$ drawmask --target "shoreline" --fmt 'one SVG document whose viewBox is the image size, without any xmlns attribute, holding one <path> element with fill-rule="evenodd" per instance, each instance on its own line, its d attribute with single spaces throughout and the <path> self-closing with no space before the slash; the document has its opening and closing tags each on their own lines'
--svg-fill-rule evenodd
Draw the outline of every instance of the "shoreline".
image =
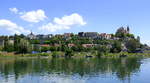
<svg viewBox="0 0 150 83">
<path fill-rule="evenodd" d="M 126 57 L 150 57 L 150 53 L 124 53 L 126 52 L 118 53 L 110 53 L 104 54 L 99 57 L 98 57 L 96 53 L 88 52 L 73 52 L 73 56 L 69 57 L 67 57 L 65 56 L 65 52 L 55 51 L 57 52 L 55 52 L 49 53 L 44 53 L 30 54 L 31 53 L 25 54 L 16 54 L 13 52 L 0 52 L 0 56 L 5 57 L 40 57 L 55 58 L 104 58 L 102 57 L 106 58 L 109 57 L 107 58 L 111 57 L 114 58 L 112 57 L 116 58 L 114 57 L 119 58 L 120 57 L 121 59 L 122 56 L 120 55 L 127 55 L 125 56 L 122 57 Z M 54 53 L 55 53 L 55 57 L 54 54 Z"/>
</svg>

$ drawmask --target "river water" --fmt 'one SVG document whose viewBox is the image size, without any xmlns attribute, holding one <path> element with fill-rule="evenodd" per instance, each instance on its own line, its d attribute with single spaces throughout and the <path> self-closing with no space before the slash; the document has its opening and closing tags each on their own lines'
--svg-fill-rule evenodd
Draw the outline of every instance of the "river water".
<svg viewBox="0 0 150 83">
<path fill-rule="evenodd" d="M 50 59 L 52 58 L 31 58 L 19 57 L 15 58 L 7 57 L 1 57 L 0 60 L 0 83 L 150 83 L 150 58 L 139 58 L 135 57 L 125 58 L 99 58 L 86 58 L 82 59 L 60 58 L 54 59 L 56 58 Z"/>
</svg>

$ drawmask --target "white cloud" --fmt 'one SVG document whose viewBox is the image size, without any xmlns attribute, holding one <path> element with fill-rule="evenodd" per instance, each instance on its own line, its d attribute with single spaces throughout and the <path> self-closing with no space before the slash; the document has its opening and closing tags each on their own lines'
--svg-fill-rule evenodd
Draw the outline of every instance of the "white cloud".
<svg viewBox="0 0 150 83">
<path fill-rule="evenodd" d="M 52 32 L 54 32 L 58 30 L 69 29 L 73 26 L 78 25 L 82 26 L 86 24 L 87 23 L 83 20 L 82 16 L 78 15 L 80 14 L 74 13 L 68 16 L 65 16 L 61 18 L 59 18 L 55 17 L 53 21 L 53 23 L 51 23 L 51 22 L 47 24 L 42 26 L 38 29 L 43 30 L 44 30 Z"/>
<path fill-rule="evenodd" d="M 17 24 L 5 19 L 0 19 L 0 28 L 5 29 L 9 31 L 13 34 L 18 34 L 25 33 L 29 33 L 31 31 L 27 30 L 26 30 L 22 27 L 17 25 Z"/>
<path fill-rule="evenodd" d="M 16 8 L 9 8 L 10 11 L 16 14 L 18 13 L 18 9 Z"/>
<path fill-rule="evenodd" d="M 40 9 L 36 10 L 38 11 L 31 11 L 23 13 L 22 16 L 20 16 L 22 19 L 28 22 L 32 22 L 36 23 L 40 21 L 42 21 L 46 18 L 48 17 L 46 16 L 44 11 Z"/>
</svg>

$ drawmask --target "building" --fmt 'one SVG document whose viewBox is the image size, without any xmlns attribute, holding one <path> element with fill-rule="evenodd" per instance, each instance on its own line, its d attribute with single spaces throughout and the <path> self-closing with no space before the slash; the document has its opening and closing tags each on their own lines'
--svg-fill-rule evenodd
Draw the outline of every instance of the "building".
<svg viewBox="0 0 150 83">
<path fill-rule="evenodd" d="M 80 32 L 79 31 L 78 36 L 81 37 L 93 38 L 97 38 L 98 37 L 98 33 L 96 32 Z"/>
<path fill-rule="evenodd" d="M 61 37 L 62 39 L 63 35 L 59 34 L 56 34 L 55 37 Z"/>
<path fill-rule="evenodd" d="M 84 32 L 79 32 L 78 35 L 80 37 L 84 37 Z"/>
<path fill-rule="evenodd" d="M 86 48 L 90 48 L 98 45 L 96 44 L 82 44 L 82 47 Z"/>
<path fill-rule="evenodd" d="M 14 44 L 14 40 L 11 40 L 10 38 L 9 42 L 10 44 Z"/>
<path fill-rule="evenodd" d="M 0 46 L 4 46 L 4 39 L 0 39 Z"/>
<path fill-rule="evenodd" d="M 64 33 L 64 37 L 71 37 L 73 34 L 74 33 Z"/>
<path fill-rule="evenodd" d="M 63 36 L 63 38 L 67 40 L 70 39 L 73 34 L 74 33 L 64 33 Z"/>
<path fill-rule="evenodd" d="M 49 38 L 53 37 L 53 34 L 48 34 L 48 38 Z"/>
<path fill-rule="evenodd" d="M 83 36 L 90 38 L 97 38 L 98 37 L 98 33 L 96 32 L 87 32 L 83 34 L 85 35 Z"/>
<path fill-rule="evenodd" d="M 31 32 L 28 36 L 27 34 L 27 38 L 32 39 L 36 39 L 36 35 L 35 35 Z"/>
<path fill-rule="evenodd" d="M 75 44 L 71 43 L 67 45 L 69 46 L 67 47 L 72 47 L 77 46 Z"/>
<path fill-rule="evenodd" d="M 49 47 L 51 45 L 47 44 L 42 44 L 39 46 L 44 47 Z"/>
<path fill-rule="evenodd" d="M 128 25 L 127 28 L 123 27 L 120 27 L 117 31 L 116 33 L 122 33 L 126 34 L 130 33 L 130 29 Z"/>
<path fill-rule="evenodd" d="M 99 38 L 102 39 L 111 39 L 112 37 L 112 35 L 111 34 L 101 33 L 100 35 L 99 33 Z"/>
</svg>

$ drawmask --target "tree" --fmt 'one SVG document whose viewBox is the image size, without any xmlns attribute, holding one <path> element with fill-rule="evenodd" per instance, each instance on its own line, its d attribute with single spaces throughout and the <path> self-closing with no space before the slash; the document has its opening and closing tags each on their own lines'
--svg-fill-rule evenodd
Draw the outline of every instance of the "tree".
<svg viewBox="0 0 150 83">
<path fill-rule="evenodd" d="M 103 45 L 99 47 L 98 50 L 100 52 L 105 54 L 109 52 L 109 48 L 107 46 Z"/>
<path fill-rule="evenodd" d="M 65 52 L 65 57 L 69 57 L 73 56 L 73 51 L 71 49 L 67 49 Z"/>
<path fill-rule="evenodd" d="M 31 52 L 31 47 L 29 42 L 27 41 L 29 40 L 21 39 L 20 40 L 20 41 L 18 45 L 18 49 L 19 48 L 17 52 L 18 53 L 27 53 Z"/>
<path fill-rule="evenodd" d="M 111 52 L 116 53 L 117 53 L 121 52 L 122 48 L 121 43 L 120 41 L 114 41 L 114 43 L 112 45 Z"/>
<path fill-rule="evenodd" d="M 126 46 L 128 50 L 128 52 L 130 52 L 134 53 L 136 50 L 136 49 L 140 47 L 140 42 L 139 42 L 135 39 L 131 39 L 126 42 Z"/>
<path fill-rule="evenodd" d="M 18 46 L 21 38 L 16 34 L 14 36 L 14 51 L 18 51 L 19 50 L 19 46 Z"/>
<path fill-rule="evenodd" d="M 1 45 L 0 47 L 0 51 L 2 51 L 3 47 Z"/>
<path fill-rule="evenodd" d="M 138 42 L 140 42 L 140 37 L 138 35 L 137 38 Z"/>
<path fill-rule="evenodd" d="M 4 46 L 3 50 L 9 52 L 13 52 L 14 51 L 14 47 L 12 42 L 10 42 L 9 37 L 5 37 L 4 42 Z"/>
<path fill-rule="evenodd" d="M 45 52 L 50 50 L 50 47 L 41 47 L 41 52 Z"/>
<path fill-rule="evenodd" d="M 36 39 L 33 39 L 29 41 L 31 42 L 29 43 L 34 44 L 40 44 L 40 40 Z"/>
<path fill-rule="evenodd" d="M 23 38 L 27 37 L 23 34 L 18 35 L 21 37 L 19 38 Z"/>
</svg>

